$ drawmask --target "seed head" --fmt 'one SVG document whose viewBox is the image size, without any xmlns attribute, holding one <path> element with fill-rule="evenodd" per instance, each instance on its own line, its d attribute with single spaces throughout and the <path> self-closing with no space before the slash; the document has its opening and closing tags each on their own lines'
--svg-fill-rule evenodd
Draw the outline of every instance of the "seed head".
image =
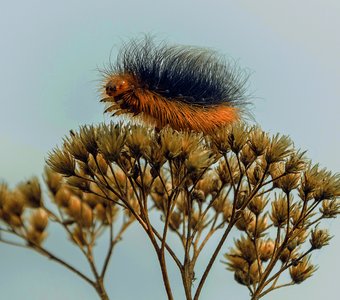
<svg viewBox="0 0 340 300">
<path fill-rule="evenodd" d="M 64 149 L 62 150 L 58 148 L 55 148 L 51 153 L 50 151 L 49 156 L 47 162 L 48 165 L 52 170 L 65 176 L 70 176 L 75 175 L 75 169 L 76 165 L 75 160 L 71 154 Z"/>
<path fill-rule="evenodd" d="M 42 208 L 39 208 L 32 214 L 30 220 L 30 224 L 34 230 L 42 233 L 46 228 L 48 223 L 48 215 L 46 211 Z"/>
<path fill-rule="evenodd" d="M 294 283 L 299 284 L 306 280 L 308 278 L 312 276 L 312 274 L 316 271 L 316 267 L 311 264 L 310 261 L 310 257 L 305 257 L 296 265 L 298 266 L 293 266 L 289 269 L 290 273 L 290 275 Z"/>
<path fill-rule="evenodd" d="M 312 229 L 311 235 L 310 242 L 313 249 L 320 249 L 324 246 L 328 245 L 332 237 L 329 235 L 328 230 L 324 229 L 319 229 L 316 227 L 313 231 Z"/>
<path fill-rule="evenodd" d="M 42 195 L 40 185 L 37 177 L 32 177 L 29 181 L 19 184 L 18 188 L 22 193 L 23 194 L 27 204 L 32 207 L 35 208 L 40 207 L 42 204 Z"/>
</svg>

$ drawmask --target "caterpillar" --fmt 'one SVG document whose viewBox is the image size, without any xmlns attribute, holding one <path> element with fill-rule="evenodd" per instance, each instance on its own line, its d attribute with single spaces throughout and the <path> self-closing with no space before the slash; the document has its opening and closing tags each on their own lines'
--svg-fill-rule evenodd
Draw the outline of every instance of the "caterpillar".
<svg viewBox="0 0 340 300">
<path fill-rule="evenodd" d="M 147 36 L 141 39 L 133 39 L 124 44 L 117 57 L 115 64 L 111 64 L 104 72 L 103 97 L 101 101 L 107 104 L 106 112 L 113 112 L 113 115 L 130 114 L 134 117 L 139 116 L 145 122 L 160 129 L 168 125 L 176 130 L 186 130 L 207 133 L 211 133 L 222 126 L 227 125 L 239 120 L 242 116 L 246 105 L 245 86 L 248 78 L 240 69 L 225 61 L 224 57 L 209 49 L 182 45 L 169 45 L 165 42 L 156 43 L 153 38 Z"/>
</svg>

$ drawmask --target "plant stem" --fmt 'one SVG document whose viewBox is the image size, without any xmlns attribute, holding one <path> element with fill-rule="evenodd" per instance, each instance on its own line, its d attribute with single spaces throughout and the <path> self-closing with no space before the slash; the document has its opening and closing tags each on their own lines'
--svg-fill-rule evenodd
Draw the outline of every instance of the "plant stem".
<svg viewBox="0 0 340 300">
<path fill-rule="evenodd" d="M 104 278 L 98 278 L 97 282 L 96 283 L 95 288 L 101 300 L 109 300 L 109 298 L 104 286 L 103 279 Z"/>
<path fill-rule="evenodd" d="M 200 293 L 207 277 L 210 271 L 212 266 L 215 261 L 217 256 L 225 241 L 235 223 L 237 219 L 236 217 L 234 220 L 231 220 L 220 241 L 211 258 L 204 272 L 197 288 L 196 292 L 194 296 L 194 300 L 198 300 L 199 298 Z"/>
<path fill-rule="evenodd" d="M 91 286 L 95 286 L 95 282 L 90 279 L 90 278 L 83 274 L 78 270 L 63 260 L 59 258 L 44 248 L 38 245 L 33 244 L 28 246 L 31 248 L 37 250 L 37 251 L 50 259 L 55 261 L 62 265 L 80 277 L 90 284 Z"/>
</svg>

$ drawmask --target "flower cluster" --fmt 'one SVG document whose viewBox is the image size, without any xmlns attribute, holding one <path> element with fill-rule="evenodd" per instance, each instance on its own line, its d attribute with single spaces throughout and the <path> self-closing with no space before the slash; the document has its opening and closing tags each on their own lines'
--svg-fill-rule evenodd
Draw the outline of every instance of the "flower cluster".
<svg viewBox="0 0 340 300">
<path fill-rule="evenodd" d="M 123 233 L 134 220 L 133 216 L 127 213 L 122 221 L 118 221 L 119 207 L 113 202 L 108 200 L 104 192 L 97 188 L 95 183 L 87 183 L 93 192 L 78 188 L 83 186 L 80 179 L 74 176 L 66 179 L 60 174 L 47 167 L 45 171 L 45 180 L 48 190 L 48 196 L 53 201 L 44 201 L 40 184 L 38 178 L 34 177 L 28 181 L 19 184 L 13 189 L 9 189 L 5 183 L 0 184 L 0 241 L 11 245 L 29 248 L 61 264 L 91 284 L 102 297 L 102 299 L 108 299 L 104 287 L 98 284 L 103 280 L 114 246 L 121 238 Z M 61 226 L 69 240 L 76 245 L 85 256 L 94 275 L 94 279 L 92 279 L 45 247 L 44 242 L 48 235 L 48 224 Z M 110 246 L 101 273 L 93 259 L 93 249 L 99 238 L 105 231 L 109 231 L 109 242 Z M 121 228 L 114 237 L 113 233 L 113 226 L 119 226 L 115 223 L 121 224 Z M 66 158 L 59 151 L 54 152 L 62 160 Z M 66 165 L 64 171 L 68 169 Z M 69 155 L 70 163 L 72 160 Z"/>
<path fill-rule="evenodd" d="M 224 230 L 225 234 L 216 250 L 219 251 L 230 229 L 234 226 L 244 234 L 235 241 L 235 247 L 226 254 L 228 269 L 235 273 L 235 279 L 240 283 L 247 286 L 255 299 L 280 286 L 277 282 L 280 274 L 289 269 L 293 283 L 299 283 L 310 276 L 315 269 L 305 258 L 311 251 L 327 245 L 330 239 L 328 231 L 316 228 L 322 219 L 335 217 L 339 212 L 340 177 L 310 163 L 303 152 L 295 150 L 289 137 L 277 135 L 270 137 L 258 127 L 248 127 L 242 124 L 222 129 L 210 136 L 186 132 L 177 132 L 168 127 L 159 132 L 143 127 L 134 125 L 106 125 L 82 127 L 79 132 L 66 139 L 63 148 L 55 150 L 50 156 L 48 163 L 52 169 L 66 176 L 69 184 L 87 193 L 97 193 L 111 201 L 122 206 L 134 216 L 147 232 L 159 256 L 163 256 L 165 247 L 186 279 L 184 286 L 188 299 L 191 292 L 191 284 L 194 279 L 195 264 L 202 250 L 216 230 Z M 179 254 L 167 242 L 166 238 L 168 229 L 178 236 L 183 246 L 183 253 Z M 161 214 L 163 225 L 151 223 L 149 215 L 153 212 Z M 206 271 L 202 276 L 196 291 L 197 298 L 210 268 L 208 264 Z M 282 263 L 280 271 L 273 275 L 278 262 Z M 166 267 L 164 262 L 161 266 L 164 275 Z M 309 236 L 310 248 L 304 247 L 308 242 Z"/>
<path fill-rule="evenodd" d="M 327 230 L 318 227 L 323 219 L 336 217 L 340 212 L 340 176 L 314 165 L 305 157 L 305 153 L 295 149 L 290 139 L 286 136 L 276 135 L 271 137 L 259 128 L 247 126 L 241 123 L 221 129 L 210 136 L 191 132 L 179 132 L 167 127 L 160 131 L 136 125 L 112 124 L 83 126 L 64 140 L 63 145 L 51 152 L 47 161 L 48 167 L 45 178 L 52 199 L 58 212 L 47 208 L 42 200 L 40 187 L 36 179 L 11 191 L 3 184 L 0 189 L 0 213 L 7 230 L 18 235 L 37 247 L 43 242 L 48 221 L 60 223 L 67 231 L 72 241 L 81 249 L 91 250 L 104 227 L 110 228 L 120 214 L 124 216 L 122 233 L 131 222 L 136 221 L 146 233 L 158 257 L 166 291 L 169 299 L 173 299 L 165 255 L 169 255 L 182 276 L 186 299 L 198 299 L 207 277 L 231 230 L 235 228 L 241 233 L 225 256 L 227 268 L 234 273 L 235 280 L 249 289 L 252 299 L 257 299 L 280 287 L 302 282 L 313 274 L 316 269 L 311 262 L 312 252 L 328 244 L 331 238 Z M 203 249 L 218 231 L 219 240 L 205 269 L 201 272 L 195 268 Z M 180 249 L 171 244 L 168 234 L 176 235 L 182 245 Z M 291 282 L 281 283 L 281 273 L 290 274 Z M 110 238 L 113 244 L 117 241 L 111 232 Z M 97 275 L 96 279 L 102 280 L 102 275 Z M 25 214 L 28 207 L 31 213 Z"/>
<path fill-rule="evenodd" d="M 234 272 L 236 281 L 248 287 L 253 299 L 258 299 L 275 289 L 301 282 L 311 276 L 316 269 L 310 262 L 310 256 L 311 252 L 328 244 L 331 237 L 327 230 L 318 228 L 319 223 L 324 219 L 336 217 L 339 213 L 340 176 L 312 164 L 305 157 L 305 153 L 294 149 L 292 142 L 287 137 L 277 135 L 270 138 L 258 129 L 250 129 L 247 139 L 244 139 L 242 130 L 239 134 L 235 131 L 233 144 L 222 144 L 220 140 L 217 147 L 229 163 L 229 173 L 236 179 L 233 183 L 233 206 L 236 206 L 237 218 L 234 225 L 241 233 L 241 237 L 235 240 L 235 245 L 225 255 L 227 268 Z M 288 270 L 292 280 L 286 283 L 280 283 L 280 275 Z M 232 167 L 232 161 L 236 161 L 236 168 Z M 240 175 L 235 177 L 235 171 Z M 234 144 L 239 144 L 235 149 Z"/>
<path fill-rule="evenodd" d="M 46 229 L 47 229 L 49 218 L 47 211 L 43 207 L 43 200 L 40 185 L 38 179 L 35 177 L 29 181 L 19 184 L 16 189 L 10 190 L 4 182 L 0 186 L 0 217 L 5 227 L 0 229 L 24 238 L 28 243 L 40 245 L 43 242 L 47 235 Z"/>
</svg>

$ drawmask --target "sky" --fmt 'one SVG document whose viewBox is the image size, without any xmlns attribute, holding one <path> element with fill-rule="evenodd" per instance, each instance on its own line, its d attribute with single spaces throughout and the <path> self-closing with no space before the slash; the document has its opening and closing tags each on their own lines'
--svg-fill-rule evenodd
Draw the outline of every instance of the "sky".
<svg viewBox="0 0 340 300">
<path fill-rule="evenodd" d="M 296 147 L 307 151 L 308 157 L 335 172 L 340 171 L 340 117 L 340 56 L 340 2 L 335 0 L 276 0 L 242 0 L 238 1 L 216 0 L 205 1 L 201 0 L 143 1 L 134 0 L 116 1 L 61 0 L 57 1 L 0 1 L 0 142 L 0 180 L 6 180 L 11 186 L 34 175 L 41 175 L 48 152 L 59 143 L 69 131 L 85 124 L 95 124 L 109 120 L 99 102 L 100 73 L 96 70 L 105 66 L 114 57 L 123 40 L 146 33 L 153 34 L 172 43 L 194 45 L 212 48 L 236 61 L 251 74 L 249 88 L 253 103 L 252 112 L 255 120 L 266 132 L 290 135 Z M 97 299 L 91 287 L 61 267 L 34 253 L 0 244 L 0 299 L 12 300 L 67 299 Z M 136 226 L 132 226 L 114 253 L 109 273 L 108 290 L 113 299 L 166 299 L 157 262 L 147 241 Z M 301 285 L 274 292 L 263 299 L 337 299 L 340 240 L 340 220 L 334 220 L 327 225 L 334 236 L 329 246 L 316 254 L 314 260 L 320 267 L 313 277 Z M 236 283 L 222 265 L 217 263 L 202 293 L 202 299 L 248 299 L 247 290 Z M 83 265 L 75 250 L 65 246 L 63 233 L 54 229 L 49 246 L 58 248 L 64 257 Z M 179 281 L 174 280 L 175 299 L 184 299 Z"/>
</svg>

